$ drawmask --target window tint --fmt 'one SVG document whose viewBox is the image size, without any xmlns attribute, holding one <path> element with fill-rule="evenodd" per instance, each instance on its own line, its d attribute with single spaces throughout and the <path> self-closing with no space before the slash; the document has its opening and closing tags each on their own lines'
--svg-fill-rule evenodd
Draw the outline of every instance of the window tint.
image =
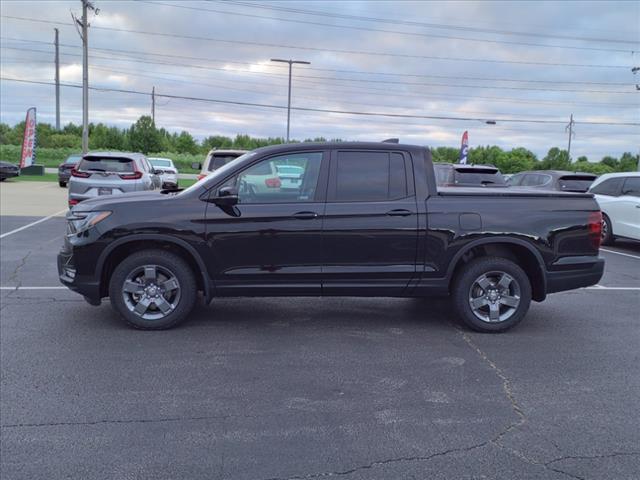
<svg viewBox="0 0 640 480">
<path fill-rule="evenodd" d="M 524 174 L 515 174 L 507 180 L 508 185 L 514 186 L 518 186 L 522 184 L 521 183 L 524 177 Z"/>
<path fill-rule="evenodd" d="M 260 203 L 277 203 L 310 202 L 314 200 L 322 158 L 322 152 L 296 152 L 266 159 L 250 167 L 239 175 L 235 183 L 238 189 L 239 202 L 243 204 Z"/>
<path fill-rule="evenodd" d="M 613 196 L 617 196 L 619 195 L 624 178 L 622 176 L 617 178 L 612 178 L 605 180 L 591 189 L 591 193 L 602 195 Z"/>
<path fill-rule="evenodd" d="M 92 171 L 119 172 L 117 173 L 126 172 L 134 172 L 134 165 L 132 160 L 128 158 L 111 158 L 92 157 L 88 158 L 84 158 L 78 165 L 78 170 L 85 171 Z"/>
<path fill-rule="evenodd" d="M 208 169 L 209 171 L 213 171 L 229 163 L 239 157 L 239 155 L 230 154 L 232 155 L 213 155 L 209 164 Z"/>
<path fill-rule="evenodd" d="M 436 177 L 436 184 L 439 186 L 449 185 L 453 183 L 453 169 L 450 165 L 434 164 L 434 168 Z"/>
<path fill-rule="evenodd" d="M 520 185 L 523 186 L 541 186 L 546 184 L 550 182 L 551 177 L 549 175 L 541 174 L 526 174 L 523 180 Z"/>
<path fill-rule="evenodd" d="M 344 151 L 338 153 L 336 165 L 335 180 L 336 186 L 335 201 L 382 201 L 403 198 L 407 196 L 407 174 L 403 155 L 397 153 Z"/>
<path fill-rule="evenodd" d="M 625 180 L 622 191 L 622 194 L 636 197 L 640 197 L 640 177 L 630 177 Z"/>
</svg>

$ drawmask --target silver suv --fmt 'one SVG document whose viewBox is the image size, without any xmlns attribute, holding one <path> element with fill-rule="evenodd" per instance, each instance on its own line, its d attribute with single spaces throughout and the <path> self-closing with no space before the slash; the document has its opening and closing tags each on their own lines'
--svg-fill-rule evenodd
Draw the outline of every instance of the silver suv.
<svg viewBox="0 0 640 480">
<path fill-rule="evenodd" d="M 84 156 L 72 171 L 69 183 L 69 207 L 73 206 L 84 200 L 105 195 L 119 195 L 130 192 L 150 190 L 162 187 L 159 172 L 154 169 L 143 154 L 137 153 L 109 152 L 92 152 Z"/>
</svg>

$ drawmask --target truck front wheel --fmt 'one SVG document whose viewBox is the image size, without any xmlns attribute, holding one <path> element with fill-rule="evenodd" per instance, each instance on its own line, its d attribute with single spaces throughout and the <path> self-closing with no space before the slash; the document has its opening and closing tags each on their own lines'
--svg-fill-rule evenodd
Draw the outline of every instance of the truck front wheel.
<svg viewBox="0 0 640 480">
<path fill-rule="evenodd" d="M 531 286 L 528 276 L 516 263 L 501 257 L 481 257 L 471 261 L 463 267 L 454 280 L 452 287 L 452 299 L 457 313 L 467 326 L 474 330 L 481 332 L 502 332 L 512 327 L 521 321 L 529 309 L 531 298 Z"/>
<path fill-rule="evenodd" d="M 197 286 L 194 274 L 188 264 L 180 257 L 170 252 L 159 250 L 147 250 L 134 253 L 125 259 L 115 268 L 109 283 L 109 295 L 112 306 L 131 327 L 148 330 L 157 330 L 170 328 L 185 320 L 195 305 Z"/>
</svg>

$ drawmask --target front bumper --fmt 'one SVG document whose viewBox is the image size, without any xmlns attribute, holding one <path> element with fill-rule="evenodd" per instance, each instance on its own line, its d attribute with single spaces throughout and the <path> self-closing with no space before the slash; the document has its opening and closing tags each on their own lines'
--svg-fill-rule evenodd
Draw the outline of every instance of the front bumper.
<svg viewBox="0 0 640 480">
<path fill-rule="evenodd" d="M 0 178 L 11 178 L 15 177 L 20 176 L 20 170 L 1 170 L 0 173 Z"/>
<path fill-rule="evenodd" d="M 92 276 L 78 275 L 74 262 L 73 252 L 65 245 L 59 253 L 57 259 L 59 279 L 62 284 L 71 290 L 84 296 L 91 302 L 99 302 L 101 298 L 100 289 L 100 282 Z"/>
<path fill-rule="evenodd" d="M 591 286 L 597 284 L 603 276 L 605 263 L 603 258 L 594 257 L 575 257 L 574 261 L 557 262 L 553 265 L 559 270 L 547 271 L 547 284 L 546 293 L 553 293 L 581 288 Z"/>
</svg>

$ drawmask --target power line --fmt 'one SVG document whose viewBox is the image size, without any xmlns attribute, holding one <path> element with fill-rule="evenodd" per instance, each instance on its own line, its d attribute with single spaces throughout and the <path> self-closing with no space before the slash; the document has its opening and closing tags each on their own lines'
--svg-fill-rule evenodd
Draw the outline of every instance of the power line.
<svg viewBox="0 0 640 480">
<path fill-rule="evenodd" d="M 183 9 L 199 11 L 204 11 L 221 14 L 241 16 L 242 17 L 255 18 L 326 27 L 385 33 L 417 37 L 438 38 L 465 41 L 533 47 L 556 48 L 623 53 L 634 53 L 633 50 L 615 49 L 592 47 L 561 45 L 501 40 L 461 37 L 447 35 L 424 33 L 398 31 L 350 25 L 340 25 L 296 19 L 267 16 L 255 14 L 236 12 L 183 5 L 178 5 L 161 2 L 142 0 L 137 1 L 154 5 L 160 5 Z"/>
<path fill-rule="evenodd" d="M 171 38 L 175 38 L 231 44 L 291 49 L 354 55 L 359 55 L 421 59 L 444 61 L 471 62 L 484 63 L 565 67 L 627 69 L 631 66 L 625 65 L 582 64 L 507 60 L 438 56 L 406 54 L 387 52 L 381 52 L 324 48 L 294 45 L 278 44 L 259 42 L 225 39 L 192 35 L 183 35 L 167 33 L 99 26 L 91 26 L 96 30 L 110 31 Z M 30 22 L 70 26 L 69 23 L 5 15 L 3 18 Z"/>
<path fill-rule="evenodd" d="M 393 24 L 399 24 L 427 28 L 431 28 L 464 31 L 469 31 L 507 35 L 528 36 L 542 38 L 550 38 L 609 43 L 623 43 L 636 45 L 640 42 L 635 40 L 581 37 L 553 34 L 546 34 L 538 32 L 522 32 L 497 29 L 488 29 L 479 27 L 432 23 L 393 19 L 361 16 L 321 11 L 271 5 L 265 5 L 262 3 L 247 2 L 233 0 L 224 2 L 228 3 L 256 8 L 302 14 L 307 15 L 346 19 L 371 22 Z"/>
<path fill-rule="evenodd" d="M 487 118 L 423 115 L 403 114 L 379 112 L 345 111 L 346 110 L 323 109 L 304 107 L 290 107 L 294 110 L 308 112 L 328 113 L 361 116 L 439 120 L 484 122 Z M 156 97 L 222 104 L 279 109 L 286 109 L 288 106 L 261 103 L 247 102 L 168 94 L 156 94 Z M 561 120 L 512 119 L 496 118 L 494 122 L 515 123 L 550 124 L 564 124 L 565 122 Z M 640 123 L 632 122 L 619 122 L 575 121 L 574 124 L 613 126 L 640 126 Z M 98 91 L 134 94 L 149 96 L 148 92 L 124 89 L 119 89 L 104 87 L 89 87 L 90 89 Z M 43 85 L 54 85 L 53 81 L 49 82 L 0 77 L 0 80 Z M 76 88 L 82 88 L 81 85 L 64 83 L 60 86 Z"/>
<path fill-rule="evenodd" d="M 487 100 L 512 103 L 554 106 L 569 105 L 594 106 L 596 107 L 637 108 L 636 105 L 609 103 L 580 102 L 533 100 L 528 100 L 509 97 L 500 97 L 473 95 L 448 94 L 440 93 L 410 94 L 394 93 L 393 97 L 399 97 L 419 99 L 430 98 L 462 98 L 478 100 Z M 332 93 L 342 93 L 352 95 L 365 95 L 389 98 L 389 90 L 371 87 L 360 87 L 359 90 L 347 90 L 335 88 L 332 86 L 322 83 L 305 80 L 303 81 L 307 84 L 317 85 L 313 87 L 305 85 L 299 86 L 296 88 L 316 91 L 319 89 L 327 89 Z M 236 83 L 242 83 L 263 86 L 268 85 L 281 86 L 283 85 L 261 82 L 260 83 L 243 80 L 232 80 Z M 146 61 L 135 59 L 136 63 L 146 63 L 173 66 L 184 66 L 188 67 L 191 65 L 177 65 L 173 63 L 157 62 Z M 108 57 L 91 56 L 94 59 L 102 59 L 113 61 L 133 62 L 133 60 L 125 59 L 115 59 Z M 194 68 L 199 68 L 207 70 L 219 70 L 229 73 L 234 72 L 229 70 L 217 68 L 200 66 L 190 66 Z M 22 49 L 25 51 L 31 51 L 41 53 L 50 53 L 39 50 Z M 64 53 L 63 56 L 76 57 L 80 55 Z M 268 75 L 263 73 L 252 72 L 257 75 Z M 348 85 L 348 87 L 353 87 L 353 85 Z"/>
<path fill-rule="evenodd" d="M 465 85 L 446 83 L 422 82 L 405 82 L 389 80 L 353 79 L 307 75 L 301 75 L 297 74 L 295 78 L 305 79 L 331 81 L 340 86 L 353 86 L 336 83 L 334 82 L 347 82 L 400 85 L 407 86 L 432 86 L 448 88 L 461 88 L 465 89 L 470 88 L 496 90 L 539 91 L 546 92 L 573 93 L 599 93 L 619 95 L 636 95 L 635 91 L 626 92 L 605 90 L 558 89 L 530 87 L 498 86 L 476 85 Z M 150 64 L 177 66 L 191 68 L 229 72 L 241 72 L 261 76 L 269 76 L 284 77 L 284 74 L 269 72 L 256 72 L 252 70 L 230 70 L 226 68 L 197 65 L 192 64 L 160 62 L 149 60 L 144 60 L 136 58 L 136 62 Z M 18 47 L 10 47 L 2 46 L 2 48 L 21 51 L 29 51 L 43 53 L 49 53 L 43 50 L 25 49 Z M 92 58 L 98 58 L 107 59 L 109 58 L 92 55 Z M 67 52 L 66 56 L 76 56 Z"/>
<path fill-rule="evenodd" d="M 334 69 L 315 67 L 307 67 L 306 70 L 353 74 L 409 77 L 424 78 L 456 79 L 463 80 L 492 81 L 526 83 L 555 84 L 588 85 L 617 86 L 633 86 L 633 84 L 628 82 L 602 82 L 559 80 L 541 80 L 485 77 L 449 76 L 445 75 L 423 74 L 400 73 L 356 70 Z M 147 56 L 149 55 L 170 58 L 176 58 L 190 60 L 199 60 L 229 64 L 236 64 L 252 66 L 263 66 L 262 64 L 254 62 L 243 62 L 235 60 L 220 59 L 205 57 L 197 57 L 182 55 L 175 55 L 164 53 L 147 52 L 107 48 L 92 47 L 92 50 L 108 52 L 124 53 Z M 1 39 L 31 43 L 51 45 L 51 42 L 32 40 L 10 37 L 0 36 Z M 72 48 L 82 48 L 76 45 L 66 44 L 60 44 L 60 46 Z M 277 65 L 273 65 L 273 67 L 280 68 L 287 68 Z"/>
</svg>

